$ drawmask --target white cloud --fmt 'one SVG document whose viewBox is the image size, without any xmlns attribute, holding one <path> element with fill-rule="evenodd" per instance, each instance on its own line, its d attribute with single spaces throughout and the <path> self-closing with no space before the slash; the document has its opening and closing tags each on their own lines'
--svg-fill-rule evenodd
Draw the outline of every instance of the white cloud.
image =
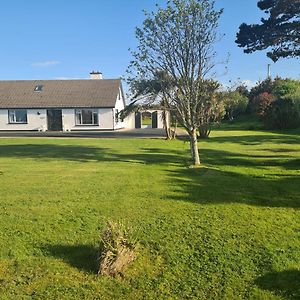
<svg viewBox="0 0 300 300">
<path fill-rule="evenodd" d="M 31 65 L 34 67 L 39 67 L 43 68 L 44 67 L 48 67 L 60 64 L 62 63 L 60 61 L 52 60 L 48 60 L 50 61 L 36 62 Z"/>
<path fill-rule="evenodd" d="M 247 78 L 247 80 L 243 80 L 241 81 L 243 85 L 244 85 L 249 89 L 250 89 L 256 86 L 257 85 L 257 81 L 248 80 Z"/>
</svg>

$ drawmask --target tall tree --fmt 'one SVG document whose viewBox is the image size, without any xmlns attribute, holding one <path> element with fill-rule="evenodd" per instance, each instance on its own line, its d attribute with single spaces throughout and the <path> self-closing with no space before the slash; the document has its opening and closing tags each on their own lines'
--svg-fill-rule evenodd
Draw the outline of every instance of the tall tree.
<svg viewBox="0 0 300 300">
<path fill-rule="evenodd" d="M 158 6 L 155 12 L 145 14 L 145 19 L 142 27 L 136 29 L 136 35 L 139 44 L 137 50 L 132 52 L 134 58 L 129 69 L 132 78 L 143 79 L 150 79 L 154 77 L 158 70 L 164 71 L 171 80 L 173 88 L 166 93 L 172 106 L 175 110 L 179 123 L 185 128 L 189 136 L 192 156 L 194 165 L 200 165 L 200 161 L 197 138 L 197 130 L 201 124 L 202 95 L 206 80 L 210 75 L 216 63 L 216 55 L 214 49 L 214 45 L 218 38 L 217 33 L 218 21 L 222 11 L 215 10 L 214 5 L 214 1 L 206 0 L 169 0 L 165 8 Z"/>
<path fill-rule="evenodd" d="M 271 49 L 266 55 L 275 62 L 280 58 L 289 57 L 300 57 L 300 0 L 261 0 L 257 3 L 259 8 L 269 15 L 268 19 L 262 18 L 261 24 L 255 24 L 249 25 L 244 23 L 240 26 L 236 42 L 240 48 L 244 48 L 244 53 L 251 53 L 258 50 Z"/>
</svg>

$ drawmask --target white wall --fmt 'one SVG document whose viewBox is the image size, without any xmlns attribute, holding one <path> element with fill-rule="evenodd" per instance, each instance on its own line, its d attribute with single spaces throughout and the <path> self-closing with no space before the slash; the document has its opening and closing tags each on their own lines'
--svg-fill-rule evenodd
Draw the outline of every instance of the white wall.
<svg viewBox="0 0 300 300">
<path fill-rule="evenodd" d="M 124 125 L 126 129 L 135 129 L 135 113 L 132 113 L 126 117 L 124 121 Z"/>
<path fill-rule="evenodd" d="M 47 130 L 47 109 L 27 109 L 27 124 L 9 124 L 8 119 L 8 110 L 0 109 L 0 130 L 13 130 L 11 131 L 18 130 L 28 131 L 35 130 Z M 63 127 L 63 131 L 78 130 L 110 130 L 114 129 L 114 109 L 110 108 L 102 108 L 98 110 L 99 126 L 75 126 L 75 109 L 62 109 Z M 124 127 L 124 123 L 119 123 L 120 128 Z"/>
<path fill-rule="evenodd" d="M 119 89 L 119 94 L 117 98 L 115 107 L 114 112 L 114 117 L 116 112 L 118 109 L 118 112 L 122 111 L 124 108 L 124 102 L 123 95 L 121 89 Z M 122 123 L 119 119 L 119 122 L 116 122 L 115 117 L 114 119 L 115 124 L 114 127 L 116 129 L 120 129 L 125 128 L 125 119 Z"/>
<path fill-rule="evenodd" d="M 43 128 L 47 128 L 47 123 L 46 110 L 44 109 L 28 109 L 27 112 L 27 124 L 9 124 L 8 119 L 8 110 L 2 109 L 0 111 L 0 130 L 28 130 L 26 131 L 35 130 L 40 130 Z"/>
</svg>

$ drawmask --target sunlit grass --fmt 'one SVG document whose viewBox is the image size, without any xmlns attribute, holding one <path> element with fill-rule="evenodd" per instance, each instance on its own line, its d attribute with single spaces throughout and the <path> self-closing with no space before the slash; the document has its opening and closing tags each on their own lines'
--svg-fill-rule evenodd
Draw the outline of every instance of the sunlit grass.
<svg viewBox="0 0 300 300">
<path fill-rule="evenodd" d="M 283 299 L 300 297 L 300 179 L 300 141 L 299 132 L 273 133 L 252 130 L 234 125 L 228 125 L 225 130 L 221 128 L 214 132 L 209 140 L 199 142 L 203 168 L 190 169 L 188 143 L 181 141 L 169 141 L 150 139 L 0 139 L 0 298 L 5 299 L 122 299 L 233 299 L 242 298 Z M 104 278 L 95 276 L 97 246 L 100 233 L 107 220 L 128 222 L 135 230 L 140 244 L 139 257 L 122 278 Z"/>
</svg>

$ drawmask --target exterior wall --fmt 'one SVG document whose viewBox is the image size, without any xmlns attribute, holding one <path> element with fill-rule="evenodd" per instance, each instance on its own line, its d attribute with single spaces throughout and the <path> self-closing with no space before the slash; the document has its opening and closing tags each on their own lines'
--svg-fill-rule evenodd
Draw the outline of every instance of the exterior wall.
<svg viewBox="0 0 300 300">
<path fill-rule="evenodd" d="M 115 107 L 114 112 L 114 128 L 116 129 L 120 129 L 125 128 L 125 119 L 122 123 L 119 119 L 119 122 L 115 122 L 117 121 L 115 117 L 115 115 L 117 111 L 119 112 L 123 110 L 124 108 L 124 101 L 123 94 L 120 88 L 119 93 L 119 94 L 117 98 Z"/>
<path fill-rule="evenodd" d="M 47 126 L 47 121 L 46 110 L 44 109 L 28 109 L 27 112 L 27 124 L 9 124 L 8 119 L 8 110 L 2 109 L 0 111 L 0 130 L 10 131 L 19 130 L 29 131 L 34 130 L 46 130 Z"/>
<path fill-rule="evenodd" d="M 124 121 L 125 124 L 124 125 L 126 129 L 135 129 L 135 113 L 132 113 L 126 117 Z"/>
<path fill-rule="evenodd" d="M 163 119 L 163 111 L 157 111 L 158 115 L 157 125 L 159 126 L 156 126 L 160 129 L 163 129 L 164 128 Z"/>
<path fill-rule="evenodd" d="M 92 126 L 76 125 L 75 120 L 75 109 L 63 109 L 62 111 L 63 125 L 63 130 L 66 131 L 71 131 L 75 130 L 79 131 L 84 130 L 110 130 L 114 129 L 113 118 L 114 120 L 114 113 L 113 115 L 114 110 L 110 108 L 100 108 L 102 109 L 98 109 L 98 112 L 99 126 Z"/>
<path fill-rule="evenodd" d="M 9 124 L 8 119 L 8 110 L 0 110 L 0 131 L 17 131 L 21 130 L 26 131 L 45 131 L 48 129 L 47 120 L 47 109 L 27 109 L 27 124 Z M 115 129 L 114 124 L 114 116 L 115 110 L 111 108 L 102 108 L 98 110 L 99 126 L 81 126 L 75 125 L 75 109 L 62 109 L 63 131 L 82 130 L 111 130 Z M 120 128 L 124 128 L 124 123 L 119 124 Z"/>
<path fill-rule="evenodd" d="M 150 112 L 152 114 L 155 112 L 157 112 L 157 129 L 162 129 L 164 128 L 163 117 L 163 111 L 161 110 L 153 110 L 149 109 L 151 110 L 147 110 L 144 112 Z M 169 122 L 169 119 L 167 115 L 167 122 Z"/>
</svg>

